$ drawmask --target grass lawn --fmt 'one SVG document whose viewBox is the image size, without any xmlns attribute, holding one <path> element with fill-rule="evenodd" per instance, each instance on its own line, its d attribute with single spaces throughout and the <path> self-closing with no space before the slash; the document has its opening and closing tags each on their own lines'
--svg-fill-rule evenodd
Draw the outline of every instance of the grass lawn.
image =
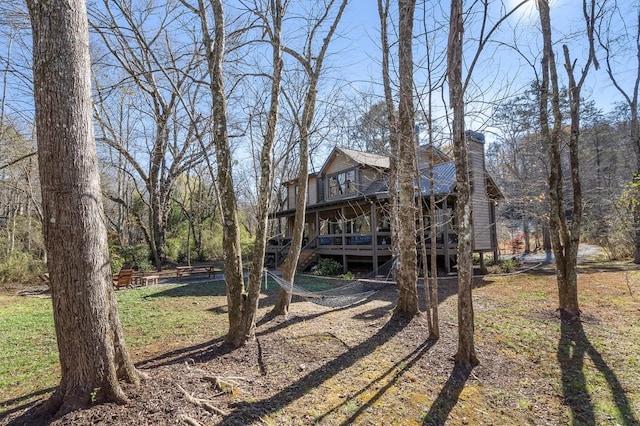
<svg viewBox="0 0 640 426">
<path fill-rule="evenodd" d="M 162 374 L 175 374 L 171 380 L 180 380 L 193 370 L 184 370 L 184 359 L 194 361 L 202 371 L 225 371 L 248 378 L 243 395 L 208 396 L 233 417 L 245 403 L 259 414 L 257 424 L 441 424 L 446 420 L 447 424 L 575 424 L 638 425 L 640 417 L 640 271 L 605 266 L 582 267 L 579 279 L 582 323 L 571 325 L 561 324 L 555 312 L 557 301 L 555 277 L 549 270 L 506 276 L 486 276 L 476 280 L 474 299 L 477 353 L 482 364 L 465 377 L 458 375 L 450 361 L 456 347 L 456 306 L 455 287 L 441 281 L 440 312 L 441 340 L 428 343 L 424 316 L 400 326 L 388 318 L 396 294 L 393 289 L 384 297 L 346 309 L 333 310 L 301 302 L 292 304 L 292 319 L 258 325 L 259 345 L 224 353 L 215 341 L 225 334 L 227 322 L 223 281 L 157 286 L 116 292 L 121 318 L 131 355 L 142 366 L 152 372 L 162 358 Z M 50 299 L 0 294 L 0 414 L 47 395 L 60 379 Z M 278 286 L 270 282 L 261 302 L 261 316 L 273 305 Z M 206 356 L 189 358 L 189 349 L 207 347 Z M 168 354 L 181 352 L 186 355 L 174 362 Z M 200 420 L 204 425 L 219 422 L 208 416 Z M 174 414 L 163 414 L 167 423 L 175 422 Z M 193 379 L 182 386 L 195 386 Z M 321 279 L 313 287 L 322 288 Z"/>
<path fill-rule="evenodd" d="M 120 316 L 129 349 L 134 359 L 139 359 L 222 335 L 225 331 L 226 321 L 212 321 L 212 319 L 224 317 L 211 311 L 218 306 L 222 312 L 225 305 L 218 305 L 224 292 L 224 283 L 220 281 L 179 285 L 157 286 L 116 292 Z M 56 386 L 59 380 L 58 358 L 50 299 L 0 294 L 0 409 L 7 404 L 6 400 L 19 399 L 33 395 L 38 396 L 38 392 Z"/>
</svg>

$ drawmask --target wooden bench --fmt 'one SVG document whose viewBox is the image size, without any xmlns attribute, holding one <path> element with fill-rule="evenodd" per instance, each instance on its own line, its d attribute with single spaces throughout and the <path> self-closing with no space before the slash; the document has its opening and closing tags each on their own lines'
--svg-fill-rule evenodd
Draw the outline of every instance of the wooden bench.
<svg viewBox="0 0 640 426">
<path fill-rule="evenodd" d="M 176 266 L 176 276 L 179 280 L 183 276 L 185 276 L 200 273 L 207 273 L 209 277 L 214 276 L 218 272 L 222 272 L 222 270 L 216 268 L 212 265 L 195 265 L 191 266 Z"/>
</svg>

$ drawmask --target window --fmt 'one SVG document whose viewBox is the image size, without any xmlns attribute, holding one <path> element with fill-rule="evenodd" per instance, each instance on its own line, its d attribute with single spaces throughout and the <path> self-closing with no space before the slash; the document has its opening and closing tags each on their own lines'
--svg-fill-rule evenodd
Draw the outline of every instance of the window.
<svg viewBox="0 0 640 426">
<path fill-rule="evenodd" d="M 340 195 L 345 194 L 356 192 L 356 180 L 355 171 L 354 169 L 339 173 L 329 177 L 329 193 L 331 197 Z"/>
</svg>

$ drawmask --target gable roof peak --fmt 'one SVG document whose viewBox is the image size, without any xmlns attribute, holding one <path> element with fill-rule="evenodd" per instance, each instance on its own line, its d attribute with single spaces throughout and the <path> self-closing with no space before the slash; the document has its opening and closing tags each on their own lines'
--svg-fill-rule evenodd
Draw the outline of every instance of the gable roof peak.
<svg viewBox="0 0 640 426">
<path fill-rule="evenodd" d="M 362 165 L 366 165 L 379 168 L 389 168 L 390 164 L 390 161 L 388 156 L 363 151 L 359 151 L 348 148 L 336 146 L 336 151 L 340 152 L 355 162 Z"/>
</svg>

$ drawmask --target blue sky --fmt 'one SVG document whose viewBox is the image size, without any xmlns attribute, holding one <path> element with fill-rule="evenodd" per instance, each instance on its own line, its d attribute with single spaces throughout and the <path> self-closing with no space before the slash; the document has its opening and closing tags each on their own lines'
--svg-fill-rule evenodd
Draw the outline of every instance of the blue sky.
<svg viewBox="0 0 640 426">
<path fill-rule="evenodd" d="M 380 77 L 379 53 L 379 21 L 376 0 L 351 0 L 341 24 L 341 37 L 334 48 L 337 52 L 332 63 L 338 62 L 342 77 L 351 81 L 358 87 L 371 86 L 371 81 L 378 81 Z M 526 86 L 534 77 L 533 71 L 516 52 L 505 47 L 498 48 L 494 45 L 489 45 L 481 57 L 480 65 L 474 72 L 474 77 L 484 89 L 495 90 L 506 79 L 512 86 L 509 91 L 514 92 Z M 552 2 L 552 20 L 557 59 L 561 59 L 562 52 L 561 43 L 567 43 L 573 58 L 577 58 L 577 70 L 582 68 L 586 43 L 575 34 L 583 31 L 584 23 L 581 19 L 581 2 L 565 0 L 558 0 Z M 533 63 L 539 64 L 540 56 L 541 37 L 538 30 L 539 20 L 534 0 L 530 2 L 505 24 L 497 35 L 500 40 L 512 44 L 516 39 L 521 48 Z M 596 102 L 605 112 L 611 110 L 614 102 L 621 99 L 619 93 L 614 89 L 602 67 L 599 71 L 592 70 L 583 90 L 583 96 Z M 430 16 L 428 25 L 432 28 L 441 23 L 448 13 L 448 2 L 437 17 Z M 625 67 L 622 63 L 617 72 L 628 74 L 623 81 L 629 85 L 630 72 L 636 64 L 631 64 Z M 417 63 L 422 59 L 423 49 L 417 39 L 414 59 Z M 447 34 L 446 26 L 438 38 L 439 49 L 445 46 Z M 471 21 L 465 35 L 469 39 L 473 38 L 474 25 Z M 566 80 L 566 74 L 560 63 L 558 69 L 561 79 Z M 508 0 L 508 6 L 513 7 L 518 0 Z M 422 73 L 416 72 L 416 78 L 419 85 Z M 415 33 L 420 33 L 421 24 L 417 23 Z M 416 15 L 417 20 L 421 19 L 421 11 L 417 10 Z M 623 6 L 632 7 L 623 1 Z M 504 94 L 506 89 L 499 92 Z M 494 84 L 482 84 L 488 82 Z"/>
<path fill-rule="evenodd" d="M 380 80 L 379 21 L 376 0 L 350 0 L 332 48 L 333 54 L 327 59 L 327 65 L 332 65 L 331 78 L 339 78 L 344 88 L 381 94 Z M 470 116 L 474 110 L 482 110 L 490 99 L 516 94 L 534 78 L 533 70 L 512 50 L 491 45 L 483 54 L 474 75 L 477 88 L 471 87 L 469 92 Z M 537 27 L 538 23 L 537 11 L 531 5 L 516 17 L 510 20 L 498 35 L 501 40 L 510 43 L 517 39 L 525 53 L 533 63 L 539 63 L 540 37 Z M 567 0 L 555 0 L 552 4 L 552 19 L 555 26 L 554 40 L 569 43 L 573 55 L 584 52 L 584 43 L 574 36 L 573 31 L 582 29 L 583 24 L 578 19 L 580 15 L 580 2 Z M 422 33 L 423 4 L 434 9 L 426 13 L 427 28 L 432 30 L 439 25 L 438 35 L 433 38 L 434 50 L 443 53 L 446 47 L 448 3 L 418 2 L 415 34 Z M 612 109 L 613 102 L 622 99 L 602 70 L 592 71 L 583 91 L 583 96 L 594 101 L 606 112 Z M 20 94 L 12 98 L 10 108 L 15 108 L 17 114 L 31 110 L 30 90 L 18 90 L 14 86 L 13 91 Z M 623 82 L 627 88 L 638 65 L 622 56 L 616 72 L 624 77 Z M 414 60 L 419 64 L 424 58 L 424 38 L 416 38 Z M 628 11 L 621 13 L 613 27 L 631 36 L 633 28 L 626 28 L 618 21 L 626 16 L 634 17 L 634 13 Z M 426 74 L 422 69 L 416 69 L 416 85 L 423 91 Z M 22 54 L 18 44 L 13 44 L 12 59 L 19 59 Z M 465 35 L 469 40 L 473 38 L 475 27 L 471 21 Z M 632 49 L 632 40 L 621 38 L 623 44 Z M 624 0 L 621 6 L 629 8 L 638 6 Z M 4 41 L 0 56 L 6 56 Z M 441 75 L 443 71 L 441 66 L 433 75 Z M 578 55 L 578 67 L 583 64 L 582 58 Z M 556 53 L 560 55 L 561 49 L 558 43 Z M 560 75 L 564 78 L 563 68 L 559 67 Z M 518 0 L 507 0 L 511 6 Z M 478 126 L 482 126 L 481 118 Z"/>
</svg>

